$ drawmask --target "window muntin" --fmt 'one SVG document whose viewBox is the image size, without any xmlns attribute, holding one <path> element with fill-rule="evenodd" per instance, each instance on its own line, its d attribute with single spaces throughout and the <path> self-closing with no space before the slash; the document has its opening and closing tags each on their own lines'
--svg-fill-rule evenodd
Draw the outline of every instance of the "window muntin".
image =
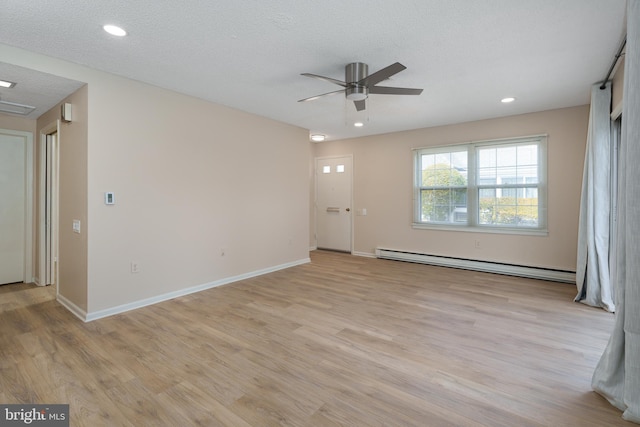
<svg viewBox="0 0 640 427">
<path fill-rule="evenodd" d="M 416 226 L 439 227 L 452 226 L 456 229 L 480 228 L 489 230 L 542 231 L 546 228 L 545 207 L 546 136 L 496 141 L 490 141 L 416 150 L 415 161 Z"/>
</svg>

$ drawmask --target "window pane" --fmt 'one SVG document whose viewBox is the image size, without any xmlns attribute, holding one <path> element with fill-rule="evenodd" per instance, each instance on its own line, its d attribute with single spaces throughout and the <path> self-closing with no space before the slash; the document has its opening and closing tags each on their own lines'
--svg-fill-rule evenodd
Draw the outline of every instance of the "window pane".
<svg viewBox="0 0 640 427">
<path fill-rule="evenodd" d="M 537 189 L 525 188 L 520 188 L 502 189 L 498 188 L 496 189 L 483 189 L 479 190 L 479 223 L 483 225 L 497 225 L 527 227 L 538 227 L 538 204 Z M 524 195 L 516 197 L 515 194 Z"/>
<path fill-rule="evenodd" d="M 345 167 L 344 165 L 337 165 L 336 168 L 336 172 L 339 173 L 344 173 Z"/>
<path fill-rule="evenodd" d="M 330 173 L 331 169 L 331 167 L 329 166 L 323 166 L 323 173 L 328 174 L 326 173 Z"/>
<path fill-rule="evenodd" d="M 441 190 L 421 190 L 421 221 L 430 222 L 461 223 L 466 223 L 467 219 L 467 193 L 466 189 L 443 189 Z"/>
<path fill-rule="evenodd" d="M 538 173 L 538 147 L 536 144 L 488 148 L 482 148 L 478 149 L 478 176 L 477 181 L 478 185 L 493 185 L 516 184 L 536 184 L 539 182 Z"/>
<path fill-rule="evenodd" d="M 449 187 L 466 186 L 468 173 L 467 160 L 467 151 L 460 151 L 449 153 L 441 153 L 430 155 L 422 155 L 422 178 L 421 182 L 423 187 Z"/>
<path fill-rule="evenodd" d="M 511 166 L 516 166 L 516 158 L 517 148 L 513 146 L 507 147 L 501 147 L 496 149 L 496 159 L 497 167 L 499 168 Z"/>
</svg>

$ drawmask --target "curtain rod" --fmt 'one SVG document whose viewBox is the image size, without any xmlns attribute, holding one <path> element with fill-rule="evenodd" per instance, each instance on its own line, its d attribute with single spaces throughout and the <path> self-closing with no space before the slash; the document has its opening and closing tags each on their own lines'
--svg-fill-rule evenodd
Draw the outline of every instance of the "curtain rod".
<svg viewBox="0 0 640 427">
<path fill-rule="evenodd" d="M 626 35 L 615 57 L 607 74 L 600 87 L 601 90 L 604 90 L 606 86 L 607 81 L 608 81 L 615 66 L 619 59 L 622 55 L 622 51 L 623 51 L 626 45 Z"/>
</svg>

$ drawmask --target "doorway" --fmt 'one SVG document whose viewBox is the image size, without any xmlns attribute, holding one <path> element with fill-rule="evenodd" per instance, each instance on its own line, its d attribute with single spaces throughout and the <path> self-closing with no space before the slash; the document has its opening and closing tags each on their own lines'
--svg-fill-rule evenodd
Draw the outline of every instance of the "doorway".
<svg viewBox="0 0 640 427">
<path fill-rule="evenodd" d="M 27 132 L 0 129 L 0 236 L 0 284 L 32 281 L 32 217 L 33 151 L 33 137 L 31 133 Z"/>
<path fill-rule="evenodd" d="M 352 168 L 353 160 L 351 155 L 347 156 L 316 158 L 316 241 L 318 249 L 327 249 L 352 253 L 352 181 L 353 175 Z"/>
<path fill-rule="evenodd" d="M 39 286 L 57 285 L 58 269 L 58 221 L 59 163 L 59 150 L 58 127 L 57 121 L 42 130 L 39 154 L 40 158 L 39 207 L 39 244 Z"/>
</svg>

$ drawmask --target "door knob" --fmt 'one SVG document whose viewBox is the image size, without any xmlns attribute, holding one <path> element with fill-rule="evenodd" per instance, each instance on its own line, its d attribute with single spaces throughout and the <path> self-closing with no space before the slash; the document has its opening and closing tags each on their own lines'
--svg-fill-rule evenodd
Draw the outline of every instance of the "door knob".
<svg viewBox="0 0 640 427">
<path fill-rule="evenodd" d="M 350 208 L 346 208 L 346 212 L 350 212 Z"/>
</svg>

